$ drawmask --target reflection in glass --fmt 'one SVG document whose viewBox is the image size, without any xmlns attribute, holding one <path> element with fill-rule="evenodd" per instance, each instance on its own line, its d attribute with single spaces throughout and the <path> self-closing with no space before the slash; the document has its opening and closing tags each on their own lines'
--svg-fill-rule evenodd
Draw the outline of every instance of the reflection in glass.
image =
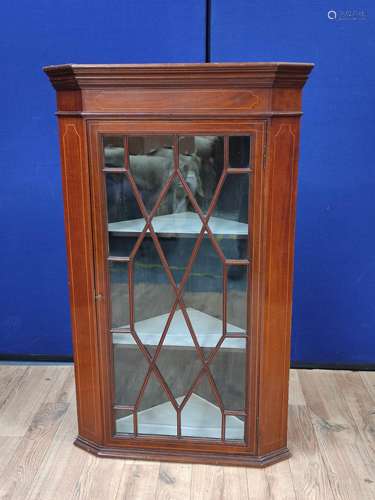
<svg viewBox="0 0 375 500">
<path fill-rule="evenodd" d="M 230 174 L 226 177 L 218 198 L 217 203 L 212 215 L 209 220 L 208 224 L 226 259 L 247 259 L 248 221 L 249 189 L 249 174 Z"/>
<path fill-rule="evenodd" d="M 181 136 L 179 143 L 179 168 L 201 210 L 206 213 L 211 202 L 224 167 L 224 142 L 223 137 L 215 136 Z"/>
<path fill-rule="evenodd" d="M 106 187 L 107 209 L 108 223 L 110 223 L 133 220 L 142 217 L 141 212 L 139 208 L 126 175 L 122 173 L 107 173 L 105 177 L 106 179 Z M 121 230 L 120 223 L 116 226 L 110 226 L 110 230 L 116 229 Z"/>
<path fill-rule="evenodd" d="M 211 363 L 211 372 L 213 376 L 224 404 L 224 410 L 244 410 L 245 402 L 245 379 L 246 357 L 246 340 L 239 338 L 226 338 L 223 342 L 218 352 Z"/>
<path fill-rule="evenodd" d="M 175 314 L 165 339 L 156 363 L 160 371 L 164 377 L 175 398 L 184 397 L 190 388 L 202 367 L 186 322 L 180 310 L 177 310 Z"/>
<path fill-rule="evenodd" d="M 245 335 L 247 328 L 247 291 L 248 275 L 247 266 L 243 265 L 230 265 L 227 269 L 227 333 L 238 333 L 239 328 Z M 233 324 L 237 327 L 234 331 L 233 329 Z"/>
<path fill-rule="evenodd" d="M 128 141 L 129 153 L 129 168 L 143 202 L 148 213 L 154 208 L 160 193 L 173 171 L 174 166 L 173 149 L 173 136 L 143 136 L 141 137 L 129 137 Z"/>
<path fill-rule="evenodd" d="M 154 374 L 151 374 L 141 401 L 138 413 L 138 434 L 170 435 L 177 436 L 177 415 L 174 408 Z"/>
<path fill-rule="evenodd" d="M 183 300 L 187 309 L 187 313 L 189 317 L 199 342 L 200 346 L 206 348 L 206 355 L 217 344 L 223 332 L 223 325 L 222 321 L 223 315 L 223 266 L 221 261 L 214 249 L 210 240 L 206 237 L 203 241 L 194 262 L 183 292 Z"/>
<path fill-rule="evenodd" d="M 138 250 L 134 260 L 133 280 L 134 286 L 134 311 L 135 331 L 144 344 L 152 346 L 158 344 L 175 299 L 175 295 L 166 274 L 155 247 L 154 243 L 151 238 L 145 238 Z"/>
<path fill-rule="evenodd" d="M 120 173 L 111 174 L 105 174 L 106 181 L 107 215 L 108 221 L 109 241 L 109 255 L 114 256 L 129 256 L 132 250 L 138 236 L 145 226 L 145 222 L 140 210 L 126 174 Z"/>
<path fill-rule="evenodd" d="M 140 390 L 142 386 L 149 365 L 144 355 L 139 348 L 130 334 L 113 334 L 113 362 L 115 383 L 114 388 L 115 392 L 114 396 L 116 405 L 124 405 L 131 406 L 135 404 Z"/>
<path fill-rule="evenodd" d="M 103 136 L 103 148 L 104 168 L 124 168 L 124 138 L 121 136 Z"/>
<path fill-rule="evenodd" d="M 109 262 L 110 289 L 111 291 L 111 308 L 112 328 L 115 328 L 125 326 L 129 326 L 129 294 L 128 271 L 128 264 L 123 262 Z"/>
<path fill-rule="evenodd" d="M 249 168 L 250 156 L 250 136 L 229 136 L 229 168 Z"/>
<path fill-rule="evenodd" d="M 134 325 L 133 336 L 137 335 L 151 357 L 155 357 L 164 329 L 168 326 L 152 373 L 144 386 L 149 363 L 130 333 L 113 333 L 113 348 L 115 403 L 128 408 L 115 410 L 116 430 L 119 434 L 133 433 L 133 416 L 137 416 L 138 435 L 177 436 L 177 414 L 162 385 L 158 370 L 178 405 L 185 401 L 181 416 L 181 436 L 221 439 L 223 415 L 221 405 L 227 411 L 244 411 L 245 401 L 248 270 L 245 264 L 248 257 L 249 172 L 230 173 L 224 178 L 224 136 L 183 136 L 178 138 L 179 149 L 178 166 L 174 164 L 174 136 L 140 136 L 104 136 L 103 141 L 105 166 L 112 169 L 128 164 L 129 172 L 105 172 L 110 256 L 130 258 L 130 262 L 110 262 L 109 267 L 113 327 L 124 327 L 130 331 L 129 302 L 133 308 Z M 241 168 L 250 167 L 250 138 L 246 136 L 228 137 L 228 167 Z M 225 439 L 244 440 L 244 416 L 226 415 Z M 196 202 L 205 215 L 211 205 L 222 177 L 224 181 L 208 224 L 215 240 L 205 231 L 199 247 L 195 247 L 203 223 L 194 207 Z M 153 212 L 151 223 L 157 237 L 155 244 L 149 230 L 143 233 L 146 224 L 139 204 L 140 200 L 148 213 Z M 176 288 L 183 284 L 180 297 L 184 305 L 177 303 L 174 315 L 169 317 L 176 300 Z M 201 373 L 203 362 L 214 356 L 208 366 L 213 378 Z M 225 258 L 245 261 L 241 264 L 223 261 L 223 253 Z M 124 144 L 128 144 L 127 159 L 124 155 Z M 161 194 L 166 183 L 170 183 L 162 198 Z M 225 332 L 237 336 L 223 338 Z M 221 345 L 216 355 L 215 349 L 221 341 Z M 200 346 L 197 350 L 193 336 Z M 224 285 L 227 299 L 224 304 Z M 185 305 L 187 318 L 182 314 Z M 139 406 L 132 408 L 139 398 Z M 200 375 L 199 383 L 192 387 Z M 218 396 L 212 388 L 217 386 Z"/>
</svg>

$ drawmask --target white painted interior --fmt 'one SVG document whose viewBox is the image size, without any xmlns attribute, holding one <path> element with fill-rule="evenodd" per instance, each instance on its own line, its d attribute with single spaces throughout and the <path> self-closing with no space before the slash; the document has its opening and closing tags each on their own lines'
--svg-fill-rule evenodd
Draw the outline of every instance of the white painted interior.
<svg viewBox="0 0 375 500">
<path fill-rule="evenodd" d="M 186 308 L 186 310 L 191 322 L 199 343 L 202 348 L 215 347 L 217 343 L 222 335 L 222 321 L 208 314 L 202 312 L 193 308 Z M 165 346 L 178 346 L 185 347 L 194 346 L 193 341 L 181 310 L 177 310 L 173 317 L 163 344 Z M 164 314 L 135 323 L 135 330 L 144 345 L 157 345 L 159 341 L 168 318 L 169 314 Z M 235 338 L 227 338 L 221 347 L 224 349 L 244 349 L 244 339 Z M 113 333 L 113 343 L 118 344 L 134 344 L 129 334 Z M 232 333 L 246 333 L 243 329 L 228 323 L 227 330 Z M 129 324 L 125 326 L 129 329 Z"/>
<path fill-rule="evenodd" d="M 198 215 L 194 212 L 183 212 L 153 217 L 152 224 L 154 231 L 160 235 L 195 234 L 197 234 L 201 231 L 202 223 Z M 208 225 L 213 233 L 217 235 L 231 235 L 247 237 L 248 233 L 248 224 L 232 220 L 215 217 L 210 217 Z M 129 234 L 139 234 L 145 228 L 145 220 L 142 218 L 125 221 L 121 221 L 108 224 L 108 232 L 117 232 Z"/>
<path fill-rule="evenodd" d="M 221 411 L 216 405 L 193 393 L 181 414 L 181 428 L 182 436 L 216 438 L 221 438 Z M 176 413 L 171 403 L 166 402 L 145 410 L 138 412 L 138 431 L 140 434 L 163 435 L 176 435 Z M 244 436 L 244 422 L 234 416 L 230 416 L 226 418 L 226 439 L 239 440 L 243 440 Z M 130 416 L 119 418 L 116 422 L 116 429 L 118 433 L 133 433 L 133 418 L 131 414 Z M 181 405 L 184 395 L 176 399 L 177 403 Z"/>
</svg>

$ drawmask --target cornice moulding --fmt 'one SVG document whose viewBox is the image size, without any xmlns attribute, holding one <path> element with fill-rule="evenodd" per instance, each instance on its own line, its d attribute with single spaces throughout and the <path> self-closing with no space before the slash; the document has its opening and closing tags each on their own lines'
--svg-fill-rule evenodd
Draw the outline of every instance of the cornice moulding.
<svg viewBox="0 0 375 500">
<path fill-rule="evenodd" d="M 189 88 L 271 88 L 275 87 L 288 88 L 302 88 L 308 76 L 314 65 L 309 63 L 269 62 L 271 63 L 214 63 L 180 64 L 154 64 L 98 65 L 82 65 L 70 64 L 44 67 L 44 70 L 56 90 L 74 90 L 96 88 L 168 88 L 172 87 Z"/>
</svg>

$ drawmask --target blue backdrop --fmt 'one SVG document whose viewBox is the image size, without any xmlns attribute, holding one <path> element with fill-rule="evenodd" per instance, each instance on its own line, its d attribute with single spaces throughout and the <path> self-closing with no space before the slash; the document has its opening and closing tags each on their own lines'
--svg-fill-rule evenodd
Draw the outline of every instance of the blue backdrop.
<svg viewBox="0 0 375 500">
<path fill-rule="evenodd" d="M 184 3 L 171 0 L 105 0 L 36 0 L 6 0 L 1 3 L 0 34 L 2 115 L 0 121 L 0 156 L 2 179 L 0 186 L 1 228 L 0 264 L 1 274 L 0 315 L 0 354 L 19 354 L 71 355 L 72 349 L 68 300 L 62 200 L 57 129 L 55 116 L 55 92 L 42 70 L 42 66 L 70 62 L 79 63 L 190 62 L 204 62 L 205 32 L 205 6 L 202 0 L 191 1 Z"/>
<path fill-rule="evenodd" d="M 305 89 L 300 164 L 296 249 L 292 358 L 294 362 L 357 364 L 375 362 L 375 228 L 374 107 L 374 68 L 372 62 L 375 46 L 375 8 L 366 0 L 359 6 L 344 2 L 327 6 L 326 1 L 302 2 L 296 0 L 276 1 L 211 0 L 210 41 L 212 61 L 268 61 L 277 60 L 314 62 L 316 66 Z M 184 2 L 162 1 L 76 0 L 52 1 L 4 0 L 2 4 L 0 51 L 3 71 L 0 86 L 3 98 L 0 125 L 0 158 L 3 176 L 0 186 L 1 236 L 0 354 L 71 355 L 71 347 L 60 172 L 56 125 L 54 91 L 41 71 L 43 65 L 69 62 L 82 63 L 140 62 L 202 62 L 205 57 L 205 0 Z M 366 9 L 362 20 L 349 20 L 345 9 Z M 328 9 L 336 9 L 336 20 L 327 18 Z"/>
<path fill-rule="evenodd" d="M 275 0 L 260 1 L 214 0 L 212 4 L 212 61 L 280 60 L 314 62 L 316 66 L 304 91 L 299 180 L 294 291 L 292 351 L 292 361 L 308 363 L 375 363 L 375 187 L 374 142 L 375 124 L 374 103 L 375 5 L 367 0 L 353 6 L 353 2 L 339 2 L 287 0 L 282 2 Z M 362 20 L 350 20 L 346 11 L 355 7 L 366 9 Z M 327 18 L 329 9 L 336 9 L 336 20 Z"/>
</svg>

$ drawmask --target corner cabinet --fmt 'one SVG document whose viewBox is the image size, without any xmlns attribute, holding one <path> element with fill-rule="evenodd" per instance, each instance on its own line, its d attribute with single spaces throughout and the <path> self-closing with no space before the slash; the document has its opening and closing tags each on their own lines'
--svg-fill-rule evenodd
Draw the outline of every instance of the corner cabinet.
<svg viewBox="0 0 375 500">
<path fill-rule="evenodd" d="M 301 90 L 313 65 L 288 63 L 228 63 L 220 64 L 98 65 L 64 65 L 44 68 L 56 90 L 59 121 L 79 429 L 76 445 L 99 456 L 254 466 L 264 466 L 288 457 L 287 440 L 288 389 L 296 187 Z"/>
</svg>

